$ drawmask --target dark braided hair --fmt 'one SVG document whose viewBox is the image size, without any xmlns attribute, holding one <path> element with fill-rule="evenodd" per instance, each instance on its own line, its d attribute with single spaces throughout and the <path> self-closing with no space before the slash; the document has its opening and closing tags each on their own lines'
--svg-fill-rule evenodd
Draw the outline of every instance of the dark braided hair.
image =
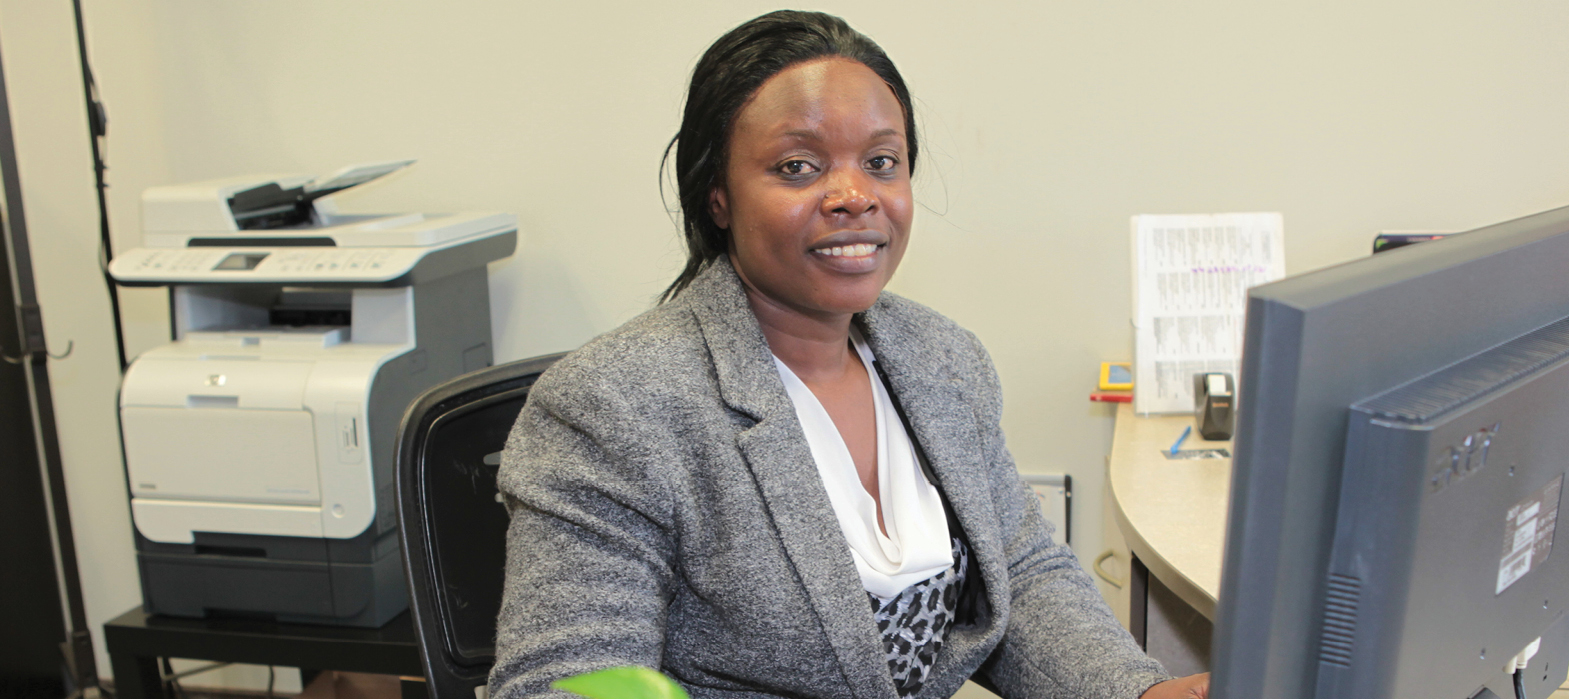
<svg viewBox="0 0 1569 699">
<path fill-rule="evenodd" d="M 675 165 L 688 257 L 682 272 L 661 296 L 661 302 L 668 301 L 685 289 L 710 262 L 729 251 L 729 234 L 712 220 L 708 207 L 711 191 L 724 181 L 731 128 L 737 112 L 767 80 L 790 66 L 824 57 L 842 57 L 859 62 L 877 74 L 893 91 L 903 110 L 908 150 L 906 161 L 913 176 L 918 148 L 911 98 L 902 77 L 882 49 L 869 38 L 851 28 L 844 20 L 824 13 L 780 10 L 752 19 L 722 36 L 704 53 L 693 72 L 679 133 L 670 142 L 661 161 L 661 170 L 675 148 Z"/>
</svg>

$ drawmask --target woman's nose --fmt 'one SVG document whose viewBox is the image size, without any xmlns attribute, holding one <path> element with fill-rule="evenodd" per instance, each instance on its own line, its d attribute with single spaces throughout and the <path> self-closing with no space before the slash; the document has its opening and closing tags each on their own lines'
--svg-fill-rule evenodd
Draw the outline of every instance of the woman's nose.
<svg viewBox="0 0 1569 699">
<path fill-rule="evenodd" d="M 823 214 L 845 214 L 851 216 L 860 216 L 870 212 L 876 208 L 876 200 L 860 173 L 850 173 L 837 177 L 831 178 L 828 189 L 824 197 L 822 208 Z"/>
</svg>

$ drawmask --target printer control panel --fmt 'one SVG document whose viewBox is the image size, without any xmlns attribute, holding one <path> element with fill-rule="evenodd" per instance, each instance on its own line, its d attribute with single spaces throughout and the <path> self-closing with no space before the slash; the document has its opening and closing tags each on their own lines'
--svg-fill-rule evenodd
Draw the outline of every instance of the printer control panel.
<svg viewBox="0 0 1569 699">
<path fill-rule="evenodd" d="M 236 248 L 212 247 L 167 249 L 139 248 L 123 252 L 110 265 L 111 274 L 120 282 L 206 283 L 373 282 L 389 281 L 409 273 L 430 248 L 352 248 L 318 247 Z"/>
</svg>

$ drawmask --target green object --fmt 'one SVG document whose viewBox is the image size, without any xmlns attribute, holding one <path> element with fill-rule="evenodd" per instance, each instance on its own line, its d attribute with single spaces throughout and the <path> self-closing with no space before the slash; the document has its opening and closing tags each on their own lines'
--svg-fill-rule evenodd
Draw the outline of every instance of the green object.
<svg viewBox="0 0 1569 699">
<path fill-rule="evenodd" d="M 626 666 L 606 669 L 578 675 L 554 682 L 551 687 L 574 693 L 590 699 L 688 699 L 688 695 L 679 684 L 657 671 L 643 666 Z"/>
</svg>

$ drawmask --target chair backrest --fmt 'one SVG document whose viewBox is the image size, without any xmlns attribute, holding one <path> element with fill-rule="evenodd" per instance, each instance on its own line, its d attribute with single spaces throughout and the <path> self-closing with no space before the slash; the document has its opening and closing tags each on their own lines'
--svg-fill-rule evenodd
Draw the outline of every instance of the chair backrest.
<svg viewBox="0 0 1569 699">
<path fill-rule="evenodd" d="M 508 515 L 497 491 L 496 478 L 501 451 L 534 382 L 561 354 L 518 361 L 466 374 L 429 390 L 409 406 L 400 428 L 396 466 L 401 545 L 411 600 L 410 609 L 420 641 L 428 688 L 432 699 L 474 699 L 474 688 L 484 684 L 493 664 L 496 623 L 502 595 Z"/>
</svg>

